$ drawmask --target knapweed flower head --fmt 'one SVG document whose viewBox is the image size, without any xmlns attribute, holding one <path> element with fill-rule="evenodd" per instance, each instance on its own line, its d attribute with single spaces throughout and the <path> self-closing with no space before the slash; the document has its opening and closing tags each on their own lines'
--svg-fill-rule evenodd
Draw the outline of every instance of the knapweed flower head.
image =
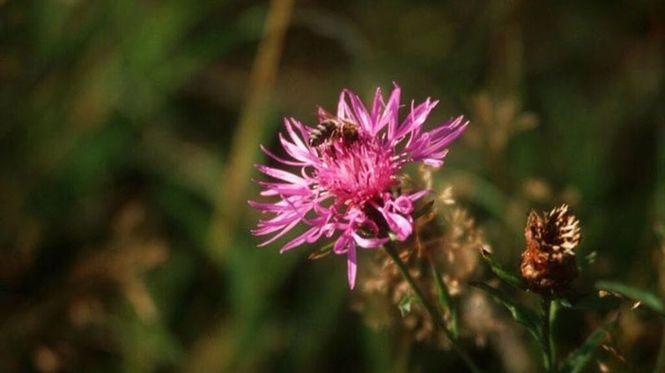
<svg viewBox="0 0 665 373">
<path fill-rule="evenodd" d="M 581 236 L 579 222 L 565 204 L 541 216 L 533 211 L 529 215 L 525 230 L 526 248 L 522 255 L 520 270 L 523 277 L 531 290 L 546 296 L 555 296 L 566 290 L 577 275 L 577 270 L 575 258 L 575 249 L 579 244 Z"/>
<path fill-rule="evenodd" d="M 263 151 L 279 164 L 280 168 L 258 165 L 257 169 L 275 181 L 260 181 L 262 196 L 276 198 L 271 202 L 249 201 L 250 205 L 266 215 L 252 232 L 256 235 L 274 235 L 259 246 L 268 245 L 286 234 L 299 225 L 304 225 L 307 229 L 282 247 L 283 252 L 307 243 L 311 244 L 323 240 L 333 240 L 332 253 L 347 256 L 348 280 L 350 288 L 354 287 L 357 269 L 356 251 L 358 247 L 369 249 L 378 248 L 392 237 L 402 242 L 412 234 L 414 203 L 428 193 L 426 189 L 405 194 L 400 187 L 403 167 L 410 163 L 421 163 L 436 168 L 442 165 L 449 144 L 459 137 L 468 123 L 461 116 L 450 120 L 429 131 L 423 131 L 423 124 L 438 102 L 428 99 L 417 105 L 412 102 L 406 117 L 399 119 L 401 88 L 395 86 L 386 102 L 379 88 L 370 106 L 366 107 L 357 95 L 348 90 L 343 90 L 340 96 L 335 116 L 319 108 L 317 126 L 307 126 L 292 117 L 284 120 L 286 135 L 280 134 L 279 139 L 288 159 L 281 158 L 263 147 Z M 280 167 L 296 168 L 289 171 Z"/>
</svg>

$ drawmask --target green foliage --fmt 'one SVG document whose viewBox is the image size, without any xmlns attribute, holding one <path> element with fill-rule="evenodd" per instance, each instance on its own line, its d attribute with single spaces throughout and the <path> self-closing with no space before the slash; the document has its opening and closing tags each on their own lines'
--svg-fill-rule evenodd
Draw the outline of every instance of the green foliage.
<svg viewBox="0 0 665 373">
<path fill-rule="evenodd" d="M 505 268 L 493 258 L 492 254 L 483 248 L 481 252 L 482 256 L 484 260 L 489 266 L 492 272 L 501 280 L 505 283 L 515 288 L 525 290 L 527 287 L 523 279 Z"/>
<path fill-rule="evenodd" d="M 432 273 L 437 291 L 438 301 L 441 309 L 450 317 L 446 326 L 449 330 L 452 337 L 456 339 L 459 337 L 459 331 L 457 310 L 456 305 L 450 295 L 446 286 L 443 282 L 442 276 L 437 267 L 432 264 Z"/>
<path fill-rule="evenodd" d="M 434 200 L 431 200 L 426 203 L 421 207 L 413 213 L 413 219 L 414 221 L 418 219 L 418 218 L 427 214 L 431 211 L 434 205 Z"/>
<path fill-rule="evenodd" d="M 538 341 L 542 343 L 543 336 L 540 327 L 539 318 L 537 314 L 528 308 L 518 303 L 509 295 L 503 291 L 492 287 L 483 283 L 476 282 L 471 284 L 473 286 L 484 291 L 507 309 L 515 321 L 526 328 L 533 337 Z"/>
<path fill-rule="evenodd" d="M 574 373 L 581 372 L 592 359 L 595 353 L 604 340 L 608 338 L 616 323 L 616 317 L 615 319 L 600 327 L 593 332 L 580 347 L 570 353 L 566 359 L 561 363 L 560 371 L 564 373 Z"/>
</svg>

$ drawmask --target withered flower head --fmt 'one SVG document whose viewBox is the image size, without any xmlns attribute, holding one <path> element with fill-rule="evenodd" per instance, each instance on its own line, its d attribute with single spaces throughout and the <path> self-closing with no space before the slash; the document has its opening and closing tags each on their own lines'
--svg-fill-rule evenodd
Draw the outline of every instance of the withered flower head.
<svg viewBox="0 0 665 373">
<path fill-rule="evenodd" d="M 568 206 L 564 204 L 541 216 L 533 211 L 529 215 L 525 230 L 526 248 L 522 255 L 521 272 L 529 287 L 533 291 L 546 296 L 557 296 L 567 289 L 577 275 L 577 269 L 575 259 L 575 249 L 579 243 L 581 237 L 579 223 L 576 217 L 569 212 Z"/>
</svg>

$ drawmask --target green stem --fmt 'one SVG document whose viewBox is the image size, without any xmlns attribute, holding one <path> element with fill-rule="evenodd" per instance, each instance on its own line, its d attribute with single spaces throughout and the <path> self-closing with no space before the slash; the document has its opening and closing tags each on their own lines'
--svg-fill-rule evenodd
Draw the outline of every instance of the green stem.
<svg viewBox="0 0 665 373">
<path fill-rule="evenodd" d="M 553 369 L 557 370 L 558 366 L 556 356 L 556 347 L 554 339 L 554 332 L 553 334 L 555 320 L 559 306 L 558 302 L 554 299 L 551 303 L 548 317 L 549 319 L 549 324 L 550 334 L 549 338 L 550 352 L 549 350 L 550 355 L 550 359 Z"/>
<path fill-rule="evenodd" d="M 385 251 L 396 265 L 404 278 L 406 280 L 418 301 L 421 303 L 433 321 L 436 327 L 444 332 L 450 341 L 453 348 L 460 358 L 464 361 L 471 372 L 477 373 L 481 372 L 475 364 L 467 353 L 459 344 L 445 325 L 441 314 L 439 313 L 437 308 L 433 307 L 416 284 L 413 278 L 409 273 L 405 265 L 402 261 L 397 252 L 394 242 L 390 241 L 384 246 Z"/>
<path fill-rule="evenodd" d="M 456 311 L 449 294 L 446 286 L 443 282 L 442 277 L 433 260 L 429 260 L 432 273 L 438 291 L 440 307 L 449 313 L 449 321 L 446 325 L 453 339 L 457 340 L 459 336 L 459 331 Z"/>
<path fill-rule="evenodd" d="M 557 303 L 548 297 L 543 299 L 542 326 L 543 337 L 542 335 L 544 363 L 545 370 L 549 372 L 555 372 L 557 368 L 556 355 L 556 350 L 552 331 L 556 316 L 557 308 Z"/>
</svg>

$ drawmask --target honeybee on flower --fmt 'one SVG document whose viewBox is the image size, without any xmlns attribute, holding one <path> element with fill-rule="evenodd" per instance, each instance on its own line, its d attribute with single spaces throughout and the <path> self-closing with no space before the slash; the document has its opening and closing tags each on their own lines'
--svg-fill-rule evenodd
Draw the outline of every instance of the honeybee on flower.
<svg viewBox="0 0 665 373">
<path fill-rule="evenodd" d="M 423 131 L 423 124 L 438 102 L 427 99 L 416 106 L 413 102 L 408 113 L 400 122 L 399 116 L 401 90 L 396 84 L 386 102 L 378 87 L 370 107 L 366 107 L 358 96 L 349 90 L 342 90 L 335 115 L 319 110 L 318 126 L 310 127 L 293 118 L 285 118 L 284 123 L 287 135 L 279 134 L 280 142 L 289 159 L 282 158 L 262 147 L 267 155 L 282 165 L 297 168 L 294 172 L 262 165 L 256 167 L 275 181 L 258 181 L 262 189 L 261 196 L 275 198 L 270 202 L 249 201 L 250 205 L 264 214 L 253 233 L 258 236 L 273 235 L 259 246 L 265 246 L 282 237 L 299 225 L 304 225 L 308 229 L 281 247 L 281 253 L 301 245 L 327 239 L 334 240 L 333 253 L 347 256 L 347 276 L 350 289 L 355 286 L 357 269 L 357 248 L 373 249 L 381 246 L 392 237 L 399 241 L 405 241 L 414 231 L 412 214 L 415 202 L 427 194 L 428 190 L 395 193 L 399 188 L 403 167 L 410 163 L 421 163 L 436 168 L 442 165 L 450 144 L 462 134 L 468 123 L 462 116 L 450 120 L 429 131 Z"/>
</svg>

